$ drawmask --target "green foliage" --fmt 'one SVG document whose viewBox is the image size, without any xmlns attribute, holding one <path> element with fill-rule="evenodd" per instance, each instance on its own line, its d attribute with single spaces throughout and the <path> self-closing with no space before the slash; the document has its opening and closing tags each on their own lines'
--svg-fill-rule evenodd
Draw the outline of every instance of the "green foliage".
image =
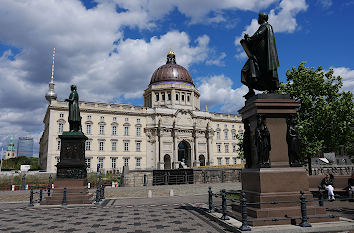
<svg viewBox="0 0 354 233">
<path fill-rule="evenodd" d="M 39 170 L 38 158 L 22 156 L 14 158 L 12 158 L 5 160 L 3 160 L 2 170 L 20 170 L 20 166 L 23 165 L 31 165 L 31 169 L 29 170 Z"/>
<path fill-rule="evenodd" d="M 239 158 L 244 158 L 244 154 L 243 141 L 243 134 L 236 134 L 238 133 L 235 134 L 237 141 L 237 147 L 236 151 L 237 151 Z"/>
<path fill-rule="evenodd" d="M 320 66 L 316 69 L 306 67 L 303 61 L 297 68 L 293 67 L 291 70 L 287 70 L 287 83 L 280 86 L 280 92 L 290 94 L 290 97 L 301 103 L 298 112 L 298 123 L 297 127 L 302 145 L 302 155 L 313 155 L 323 150 L 324 152 L 337 151 L 340 145 L 344 145 L 347 149 L 353 147 L 354 137 L 354 133 L 352 127 L 354 126 L 353 93 L 342 91 L 341 88 L 343 84 L 340 76 L 333 76 L 333 69 L 325 73 Z"/>
</svg>

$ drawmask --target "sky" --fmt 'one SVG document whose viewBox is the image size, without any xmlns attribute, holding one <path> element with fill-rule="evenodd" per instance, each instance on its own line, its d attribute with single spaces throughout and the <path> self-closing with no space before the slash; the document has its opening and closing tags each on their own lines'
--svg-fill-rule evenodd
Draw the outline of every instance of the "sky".
<svg viewBox="0 0 354 233">
<path fill-rule="evenodd" d="M 334 75 L 340 75 L 344 81 L 343 90 L 353 92 L 354 88 L 353 40 L 354 28 L 351 24 L 354 7 L 354 0 L 172 0 L 1 0 L 0 15 L 0 147 L 6 149 L 10 135 L 34 137 L 36 154 L 39 147 L 38 143 L 44 127 L 43 120 L 48 103 L 45 98 L 51 74 L 52 50 L 56 47 L 54 79 L 56 92 L 59 100 L 64 100 L 70 94 L 70 84 L 77 84 L 81 101 L 115 102 L 143 106 L 143 91 L 147 88 L 153 71 L 165 63 L 168 51 L 172 48 L 176 55 L 176 62 L 188 69 L 201 95 L 201 110 L 207 105 L 210 112 L 236 113 L 244 104 L 244 96 L 248 90 L 240 81 L 240 71 L 247 59 L 239 43 L 245 33 L 252 35 L 258 28 L 256 20 L 259 12 L 269 13 L 269 23 L 273 26 L 280 64 L 278 71 L 280 82 L 286 82 L 286 70 L 296 67 L 304 60 L 310 67 L 322 66 L 324 70 L 334 69 Z"/>
</svg>

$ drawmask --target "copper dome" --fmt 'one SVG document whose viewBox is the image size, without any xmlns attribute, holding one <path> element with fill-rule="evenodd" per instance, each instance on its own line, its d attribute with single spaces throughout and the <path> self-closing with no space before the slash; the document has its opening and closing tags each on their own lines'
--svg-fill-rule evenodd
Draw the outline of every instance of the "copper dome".
<svg viewBox="0 0 354 233">
<path fill-rule="evenodd" d="M 194 85 L 192 78 L 188 71 L 183 67 L 177 64 L 176 63 L 175 58 L 175 54 L 171 51 L 170 51 L 167 56 L 167 60 L 166 64 L 161 66 L 155 70 L 151 78 L 150 85 L 152 84 L 166 82 L 181 82 L 190 84 Z"/>
</svg>

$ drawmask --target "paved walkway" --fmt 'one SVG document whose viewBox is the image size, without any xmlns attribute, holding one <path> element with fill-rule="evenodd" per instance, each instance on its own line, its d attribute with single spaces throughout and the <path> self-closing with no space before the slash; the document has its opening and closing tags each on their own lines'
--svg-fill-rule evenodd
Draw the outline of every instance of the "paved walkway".
<svg viewBox="0 0 354 233">
<path fill-rule="evenodd" d="M 0 205 L 0 232 L 18 233 L 41 232 L 85 232 L 89 233 L 108 232 L 136 233 L 175 232 L 191 232 L 198 233 L 202 232 L 211 233 L 226 232 L 222 227 L 202 216 L 183 203 L 203 201 L 207 200 L 207 196 L 199 196 L 183 197 L 131 199 L 117 199 L 107 200 L 100 206 L 41 207 L 25 207 L 19 203 L 15 204 Z"/>
</svg>

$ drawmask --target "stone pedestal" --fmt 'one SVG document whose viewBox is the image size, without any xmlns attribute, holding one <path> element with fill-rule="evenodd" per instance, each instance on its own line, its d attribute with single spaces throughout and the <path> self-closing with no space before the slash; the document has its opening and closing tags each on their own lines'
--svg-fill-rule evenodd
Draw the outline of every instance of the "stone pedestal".
<svg viewBox="0 0 354 233">
<path fill-rule="evenodd" d="M 55 187 L 52 191 L 52 195 L 40 204 L 49 205 L 55 205 L 62 204 L 64 193 L 64 187 L 67 191 L 66 200 L 67 204 L 91 204 L 92 202 L 91 197 L 88 192 L 87 185 L 87 173 L 85 161 L 85 142 L 88 138 L 81 132 L 63 132 L 63 135 L 59 135 L 61 142 L 60 161 L 57 165 L 57 177 L 55 183 Z"/>
<path fill-rule="evenodd" d="M 247 202 L 253 203 L 260 202 L 271 202 L 298 201 L 293 203 L 265 204 L 247 205 L 249 220 L 249 224 L 253 226 L 290 224 L 292 218 L 297 218 L 301 217 L 300 205 L 299 201 L 300 195 L 300 190 L 304 191 L 307 200 L 313 200 L 309 187 L 308 177 L 303 167 L 289 167 L 288 148 L 286 139 L 287 129 L 287 118 L 292 114 L 296 114 L 296 109 L 300 104 L 290 99 L 288 95 L 268 94 L 261 94 L 255 96 L 248 100 L 243 108 L 239 111 L 242 115 L 243 121 L 249 123 L 249 132 L 245 132 L 245 136 L 248 135 L 249 147 L 249 155 L 247 163 L 247 168 L 243 169 L 241 174 L 242 184 L 242 189 L 246 194 Z M 270 134 L 271 150 L 269 154 L 270 168 L 260 168 L 255 140 L 255 133 L 257 125 L 257 115 L 264 115 L 265 122 Z M 324 207 L 319 207 L 317 202 L 307 202 L 307 212 L 308 216 L 326 216 L 326 211 Z M 315 222 L 338 221 L 338 218 L 310 218 L 309 222 Z M 235 204 L 231 206 L 237 219 L 241 220 L 240 206 Z M 286 220 L 272 221 L 259 221 L 262 219 L 271 219 L 274 218 L 287 218 Z"/>
</svg>

